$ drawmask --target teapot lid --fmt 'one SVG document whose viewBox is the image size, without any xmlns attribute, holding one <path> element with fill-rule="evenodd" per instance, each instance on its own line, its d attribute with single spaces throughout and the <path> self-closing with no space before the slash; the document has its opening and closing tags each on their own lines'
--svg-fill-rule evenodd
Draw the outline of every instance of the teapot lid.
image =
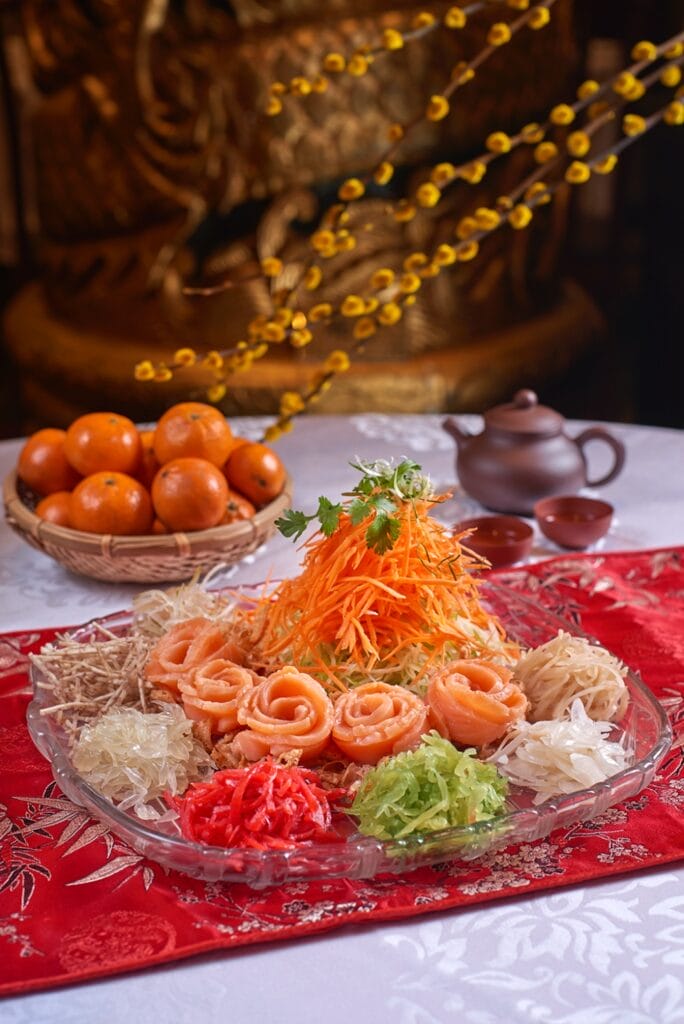
<svg viewBox="0 0 684 1024">
<path fill-rule="evenodd" d="M 496 406 L 484 414 L 485 426 L 508 432 L 533 435 L 551 436 L 560 433 L 563 427 L 564 420 L 561 414 L 546 406 L 539 405 L 536 392 L 524 388 L 516 393 L 512 402 Z"/>
</svg>

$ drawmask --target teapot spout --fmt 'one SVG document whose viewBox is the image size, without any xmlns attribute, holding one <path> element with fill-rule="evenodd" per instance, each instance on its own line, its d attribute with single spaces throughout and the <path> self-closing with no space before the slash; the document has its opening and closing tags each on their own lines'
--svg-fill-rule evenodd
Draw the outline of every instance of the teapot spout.
<svg viewBox="0 0 684 1024">
<path fill-rule="evenodd" d="M 462 429 L 454 418 L 448 417 L 443 420 L 441 424 L 442 428 L 454 439 L 458 447 L 462 444 L 471 439 L 473 435 Z"/>
</svg>

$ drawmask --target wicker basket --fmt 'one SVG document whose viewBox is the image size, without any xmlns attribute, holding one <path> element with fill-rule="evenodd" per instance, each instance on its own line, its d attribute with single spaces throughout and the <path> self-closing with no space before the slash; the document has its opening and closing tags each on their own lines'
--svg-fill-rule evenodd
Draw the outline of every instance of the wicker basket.
<svg viewBox="0 0 684 1024">
<path fill-rule="evenodd" d="M 10 527 L 29 544 L 51 557 L 75 573 L 102 580 L 146 583 L 187 580 L 197 571 L 203 572 L 218 564 L 234 564 L 256 549 L 274 533 L 276 520 L 291 503 L 292 481 L 288 475 L 282 494 L 250 519 L 201 531 L 155 536 L 119 536 L 95 534 L 59 527 L 39 518 L 31 508 L 32 497 L 13 472 L 4 480 L 3 493 L 6 519 Z"/>
</svg>

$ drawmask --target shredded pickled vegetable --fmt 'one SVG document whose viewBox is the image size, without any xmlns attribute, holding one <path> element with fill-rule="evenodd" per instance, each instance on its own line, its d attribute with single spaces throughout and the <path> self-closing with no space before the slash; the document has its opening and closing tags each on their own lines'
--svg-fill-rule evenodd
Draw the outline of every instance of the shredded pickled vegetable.
<svg viewBox="0 0 684 1024">
<path fill-rule="evenodd" d="M 558 794 L 569 793 L 592 786 L 622 771 L 629 763 L 628 753 L 621 743 L 608 740 L 607 736 L 613 728 L 610 722 L 594 721 L 587 716 L 581 699 L 576 698 L 571 707 L 569 718 L 557 721 L 521 722 L 515 725 L 487 760 L 501 771 L 512 784 L 535 790 L 534 802 L 539 803 Z"/>
<path fill-rule="evenodd" d="M 192 725 L 179 706 L 167 705 L 159 713 L 144 713 L 132 707 L 116 707 L 82 728 L 72 754 L 73 766 L 93 788 L 116 803 L 122 809 L 132 808 L 141 818 L 160 817 L 149 804 L 167 792 L 175 794 L 182 793 L 190 782 L 205 776 L 213 766 L 202 746 L 193 738 Z"/>
<path fill-rule="evenodd" d="M 560 630 L 558 636 L 525 654 L 516 664 L 513 679 L 523 690 L 530 703 L 528 718 L 534 722 L 567 717 L 576 698 L 581 701 L 589 718 L 598 721 L 617 721 L 623 716 L 630 697 L 625 682 L 626 668 L 614 655 L 580 637 L 574 637 Z"/>
<path fill-rule="evenodd" d="M 494 766 L 477 760 L 472 750 L 460 751 L 433 731 L 425 736 L 418 750 L 398 754 L 380 763 L 363 777 L 350 811 L 358 819 L 359 832 L 382 839 L 396 838 L 464 825 L 491 818 L 502 810 L 507 792 L 507 783 Z"/>
<path fill-rule="evenodd" d="M 333 830 L 331 803 L 344 795 L 344 790 L 324 790 L 315 772 L 295 765 L 288 766 L 266 758 L 247 768 L 226 769 L 215 773 L 209 781 L 195 784 L 181 798 L 170 796 L 166 800 L 179 815 L 181 831 L 186 838 L 212 846 L 249 848 L 261 850 L 285 850 L 313 842 L 329 842 L 339 840 L 340 836 Z"/>
</svg>

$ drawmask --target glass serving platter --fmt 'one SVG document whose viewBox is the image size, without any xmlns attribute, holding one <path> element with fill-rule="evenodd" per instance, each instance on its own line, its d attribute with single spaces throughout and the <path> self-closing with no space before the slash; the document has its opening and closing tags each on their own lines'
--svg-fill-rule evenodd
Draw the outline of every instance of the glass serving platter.
<svg viewBox="0 0 684 1024">
<path fill-rule="evenodd" d="M 159 823 L 141 820 L 131 811 L 123 811 L 92 788 L 73 768 L 64 731 L 52 716 L 40 713 L 50 702 L 50 692 L 36 685 L 42 679 L 38 668 L 31 666 L 34 696 L 27 713 L 29 729 L 36 745 L 51 764 L 53 775 L 64 795 L 104 823 L 136 851 L 162 865 L 209 881 L 239 882 L 258 888 L 287 882 L 341 877 L 368 878 L 380 873 L 402 873 L 419 866 L 455 859 L 473 860 L 494 849 L 542 838 L 555 829 L 597 816 L 611 806 L 637 794 L 651 782 L 659 764 L 671 746 L 672 734 L 665 713 L 654 696 L 635 674 L 630 671 L 626 679 L 630 698 L 627 712 L 610 738 L 623 738 L 632 762 L 627 768 L 600 784 L 534 805 L 532 792 L 511 786 L 505 812 L 486 822 L 386 842 L 358 834 L 350 823 L 349 834 L 339 842 L 309 845 L 286 851 L 260 851 L 206 846 L 184 839 L 174 822 Z M 495 583 L 486 583 L 480 593 L 489 610 L 500 618 L 509 636 L 523 647 L 537 646 L 556 636 L 559 628 L 597 643 L 569 622 L 540 607 L 525 596 Z M 122 635 L 131 627 L 131 613 L 118 613 L 101 620 L 110 631 Z M 92 622 L 71 632 L 71 637 L 85 641 L 94 635 Z"/>
</svg>

